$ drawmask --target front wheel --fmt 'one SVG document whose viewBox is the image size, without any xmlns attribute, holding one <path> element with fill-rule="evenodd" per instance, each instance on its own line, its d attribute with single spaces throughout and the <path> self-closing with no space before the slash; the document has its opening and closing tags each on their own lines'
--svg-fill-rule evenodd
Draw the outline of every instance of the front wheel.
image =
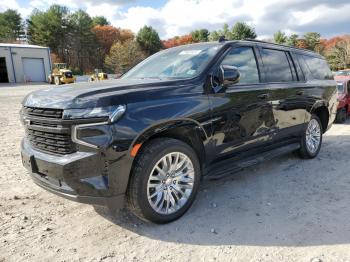
<svg viewBox="0 0 350 262">
<path fill-rule="evenodd" d="M 310 159 L 316 157 L 318 154 L 321 148 L 322 140 L 322 126 L 320 120 L 316 115 L 312 115 L 311 119 L 310 120 L 307 125 L 301 140 L 301 147 L 299 151 L 301 157 L 306 159 Z"/>
<path fill-rule="evenodd" d="M 127 194 L 128 204 L 129 208 L 140 218 L 149 220 L 156 223 L 167 223 L 177 219 L 183 215 L 193 203 L 198 190 L 200 179 L 200 165 L 196 154 L 190 146 L 183 142 L 178 140 L 166 138 L 159 138 L 151 141 L 142 148 L 136 160 L 131 177 Z"/>
<path fill-rule="evenodd" d="M 49 84 L 53 84 L 54 82 L 53 78 L 50 74 L 48 77 L 48 82 Z"/>
<path fill-rule="evenodd" d="M 61 81 L 59 77 L 57 75 L 54 79 L 55 85 L 61 85 Z"/>
</svg>

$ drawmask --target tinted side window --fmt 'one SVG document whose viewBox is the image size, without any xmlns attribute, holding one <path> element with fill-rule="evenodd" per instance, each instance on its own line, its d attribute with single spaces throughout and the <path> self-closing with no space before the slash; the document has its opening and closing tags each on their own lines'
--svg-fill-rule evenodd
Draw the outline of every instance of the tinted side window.
<svg viewBox="0 0 350 262">
<path fill-rule="evenodd" d="M 250 47 L 238 47 L 230 50 L 226 56 L 221 63 L 223 65 L 229 65 L 237 67 L 241 75 L 239 83 L 242 84 L 259 83 L 259 75 L 256 60 L 253 49 Z"/>
<path fill-rule="evenodd" d="M 266 75 L 266 81 L 269 82 L 286 82 L 293 81 L 293 77 L 290 65 L 288 59 L 287 53 L 283 51 L 263 48 L 261 53 L 265 71 Z"/>
<path fill-rule="evenodd" d="M 333 76 L 326 61 L 322 59 L 315 57 L 304 55 L 299 55 L 299 61 L 304 72 L 308 79 L 316 79 L 320 80 L 333 79 Z"/>
</svg>

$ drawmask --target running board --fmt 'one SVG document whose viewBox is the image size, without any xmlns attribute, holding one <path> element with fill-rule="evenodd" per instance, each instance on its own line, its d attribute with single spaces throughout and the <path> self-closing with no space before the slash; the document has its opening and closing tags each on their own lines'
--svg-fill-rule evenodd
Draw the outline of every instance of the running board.
<svg viewBox="0 0 350 262">
<path fill-rule="evenodd" d="M 300 149 L 300 143 L 294 143 L 292 144 L 286 145 L 275 149 L 251 156 L 238 160 L 229 159 L 224 161 L 219 162 L 212 167 L 208 169 L 204 178 L 210 180 L 214 180 L 222 178 L 242 170 L 248 167 L 262 163 L 270 160 L 277 157 L 291 152 Z"/>
</svg>

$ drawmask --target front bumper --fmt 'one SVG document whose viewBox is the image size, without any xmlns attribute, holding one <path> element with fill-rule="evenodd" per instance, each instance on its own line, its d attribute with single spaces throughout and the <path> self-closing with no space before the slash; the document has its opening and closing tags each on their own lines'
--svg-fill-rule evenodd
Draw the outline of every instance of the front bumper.
<svg viewBox="0 0 350 262">
<path fill-rule="evenodd" d="M 116 209 L 122 208 L 124 203 L 124 194 L 114 195 L 112 191 L 109 187 L 108 176 L 103 176 L 103 170 L 101 166 L 102 159 L 98 152 L 77 152 L 69 155 L 59 156 L 43 153 L 32 148 L 26 139 L 22 139 L 21 150 L 22 162 L 24 166 L 28 171 L 33 181 L 41 187 L 57 195 L 77 202 L 96 205 L 102 205 L 112 207 Z"/>
</svg>

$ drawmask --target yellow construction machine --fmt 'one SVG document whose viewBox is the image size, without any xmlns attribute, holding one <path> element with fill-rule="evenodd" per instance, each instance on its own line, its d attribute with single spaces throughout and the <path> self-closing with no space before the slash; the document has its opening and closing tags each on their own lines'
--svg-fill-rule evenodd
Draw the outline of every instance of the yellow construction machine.
<svg viewBox="0 0 350 262">
<path fill-rule="evenodd" d="M 48 77 L 48 82 L 51 84 L 59 85 L 64 84 L 74 83 L 76 79 L 75 75 L 74 77 L 72 71 L 67 68 L 67 64 L 65 63 L 55 63 L 51 73 Z"/>
<path fill-rule="evenodd" d="M 94 72 L 95 73 L 91 75 L 89 81 L 103 80 L 107 80 L 108 78 L 108 77 L 107 73 L 105 73 L 101 70 L 103 69 L 95 69 Z"/>
</svg>

